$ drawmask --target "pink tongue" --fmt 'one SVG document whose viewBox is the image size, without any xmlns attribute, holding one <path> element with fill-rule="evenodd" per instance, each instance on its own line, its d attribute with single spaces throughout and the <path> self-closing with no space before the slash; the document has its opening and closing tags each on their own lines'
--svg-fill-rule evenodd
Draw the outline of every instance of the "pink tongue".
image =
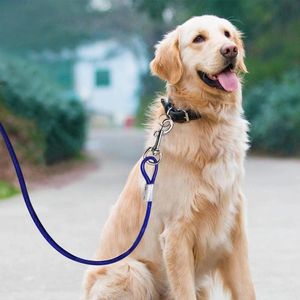
<svg viewBox="0 0 300 300">
<path fill-rule="evenodd" d="M 238 87 L 238 79 L 235 73 L 230 71 L 231 70 L 227 70 L 217 75 L 218 80 L 222 86 L 226 91 L 231 92 L 237 89 Z"/>
</svg>

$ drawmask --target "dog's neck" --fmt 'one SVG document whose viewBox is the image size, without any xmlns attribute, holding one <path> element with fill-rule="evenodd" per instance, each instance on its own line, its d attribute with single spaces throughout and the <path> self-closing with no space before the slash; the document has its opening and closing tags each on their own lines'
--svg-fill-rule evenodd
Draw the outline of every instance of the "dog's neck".
<svg viewBox="0 0 300 300">
<path fill-rule="evenodd" d="M 200 113 L 202 117 L 208 119 L 217 121 L 221 119 L 225 119 L 242 114 L 243 110 L 241 104 L 241 89 L 233 93 L 211 94 L 206 91 L 200 89 L 195 91 L 188 90 L 181 86 L 168 84 L 166 88 L 167 88 L 167 98 L 172 100 L 172 102 L 176 108 L 183 109 L 190 109 Z"/>
</svg>

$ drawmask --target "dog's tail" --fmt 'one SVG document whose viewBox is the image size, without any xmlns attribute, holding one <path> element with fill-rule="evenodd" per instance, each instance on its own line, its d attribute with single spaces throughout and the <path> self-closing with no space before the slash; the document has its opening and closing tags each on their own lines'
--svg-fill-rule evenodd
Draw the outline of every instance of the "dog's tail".
<svg viewBox="0 0 300 300">
<path fill-rule="evenodd" d="M 158 291 L 155 287 L 153 276 L 145 264 L 139 261 L 130 258 L 113 265 L 105 267 L 98 267 L 91 268 L 87 271 L 84 284 L 85 295 L 83 300 L 121 300 L 152 300 L 159 299 Z"/>
</svg>

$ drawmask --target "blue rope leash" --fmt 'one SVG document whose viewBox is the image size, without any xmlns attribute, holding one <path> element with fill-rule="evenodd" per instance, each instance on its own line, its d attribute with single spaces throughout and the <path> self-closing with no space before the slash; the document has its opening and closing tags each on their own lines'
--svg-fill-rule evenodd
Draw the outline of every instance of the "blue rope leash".
<svg viewBox="0 0 300 300">
<path fill-rule="evenodd" d="M 1 122 L 0 124 L 0 131 L 14 166 L 15 170 L 26 206 L 33 221 L 38 229 L 42 235 L 51 246 L 61 254 L 71 260 L 75 261 L 79 263 L 90 265 L 106 265 L 115 263 L 123 259 L 131 254 L 136 248 L 140 242 L 142 238 L 147 227 L 150 216 L 152 205 L 152 192 L 147 199 L 147 207 L 143 223 L 139 233 L 136 239 L 128 250 L 116 257 L 110 259 L 104 260 L 90 260 L 78 257 L 67 251 L 58 244 L 55 241 L 50 235 L 44 227 L 38 217 L 32 205 L 29 195 L 24 177 L 19 163 L 13 147 L 9 138 Z M 157 159 L 153 156 L 146 156 L 142 161 L 140 167 L 142 174 L 145 179 L 147 186 L 153 186 L 154 185 L 158 170 L 158 163 Z M 150 161 L 154 167 L 154 171 L 152 177 L 150 178 L 147 173 L 145 169 L 145 164 Z"/>
</svg>

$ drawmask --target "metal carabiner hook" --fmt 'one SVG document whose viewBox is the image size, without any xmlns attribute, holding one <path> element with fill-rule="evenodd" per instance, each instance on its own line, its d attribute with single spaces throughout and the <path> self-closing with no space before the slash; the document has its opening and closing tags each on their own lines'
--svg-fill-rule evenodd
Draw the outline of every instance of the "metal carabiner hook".
<svg viewBox="0 0 300 300">
<path fill-rule="evenodd" d="M 172 129 L 174 125 L 173 121 L 167 116 L 160 124 L 161 128 L 153 133 L 156 138 L 153 146 L 146 149 L 144 153 L 143 158 L 147 157 L 150 153 L 158 160 L 156 162 L 148 161 L 146 162 L 151 165 L 155 165 L 160 163 L 162 157 L 162 153 L 161 153 L 159 148 L 160 148 L 161 141 L 163 136 L 169 133 Z"/>
<path fill-rule="evenodd" d="M 154 136 L 156 136 L 156 140 L 154 146 L 152 148 L 153 153 L 155 154 L 159 152 L 160 151 L 159 149 L 161 142 L 162 137 L 164 133 L 163 128 L 162 126 L 162 128 L 154 133 Z"/>
</svg>

